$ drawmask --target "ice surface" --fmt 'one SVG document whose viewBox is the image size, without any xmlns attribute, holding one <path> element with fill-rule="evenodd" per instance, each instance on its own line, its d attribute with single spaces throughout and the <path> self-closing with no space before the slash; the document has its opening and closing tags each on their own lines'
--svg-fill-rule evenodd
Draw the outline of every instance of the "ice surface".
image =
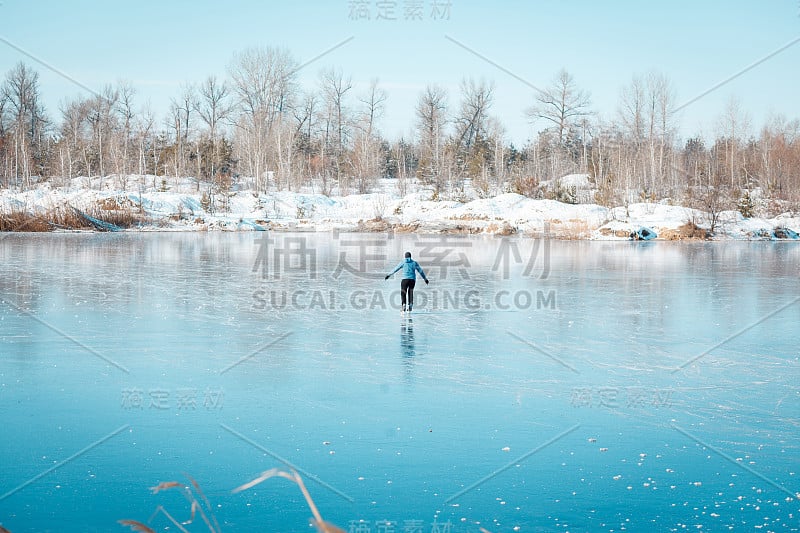
<svg viewBox="0 0 800 533">
<path fill-rule="evenodd" d="M 324 518 L 346 529 L 362 519 L 375 532 L 381 520 L 424 523 L 424 532 L 449 521 L 452 532 L 561 530 L 590 531 L 755 528 L 797 530 L 798 409 L 798 247 L 793 243 L 694 243 L 565 242 L 484 237 L 261 233 L 3 235 L 0 244 L 0 415 L 4 434 L 0 457 L 0 513 L 12 532 L 113 530 L 121 517 L 145 521 L 159 504 L 185 520 L 190 509 L 178 494 L 151 495 L 147 488 L 189 472 L 203 486 L 225 531 L 308 531 L 309 511 L 295 485 L 276 478 L 235 496 L 230 490 L 285 461 L 300 470 Z M 399 316 L 399 280 L 382 278 L 408 249 L 427 271 L 431 285 L 417 284 L 414 313 Z M 169 524 L 156 518 L 156 531 Z"/>
</svg>

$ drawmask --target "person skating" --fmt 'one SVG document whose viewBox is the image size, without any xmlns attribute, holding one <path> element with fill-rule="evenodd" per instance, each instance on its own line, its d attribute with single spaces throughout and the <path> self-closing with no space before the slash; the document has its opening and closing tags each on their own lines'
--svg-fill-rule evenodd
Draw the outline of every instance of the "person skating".
<svg viewBox="0 0 800 533">
<path fill-rule="evenodd" d="M 402 269 L 401 288 L 401 298 L 402 312 L 411 312 L 413 305 L 413 293 L 415 285 L 417 272 L 419 273 L 427 285 L 429 281 L 419 263 L 412 259 L 410 252 L 405 252 L 405 258 L 392 271 L 384 277 L 388 280 L 391 275 Z"/>
</svg>

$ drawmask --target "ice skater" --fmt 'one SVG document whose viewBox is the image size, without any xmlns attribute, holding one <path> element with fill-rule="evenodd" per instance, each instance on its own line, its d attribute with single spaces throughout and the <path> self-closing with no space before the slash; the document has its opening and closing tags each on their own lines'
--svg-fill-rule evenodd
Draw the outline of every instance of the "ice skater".
<svg viewBox="0 0 800 533">
<path fill-rule="evenodd" d="M 415 285 L 417 271 L 428 285 L 429 281 L 419 263 L 412 259 L 410 252 L 405 252 L 405 256 L 404 260 L 400 262 L 394 270 L 385 276 L 386 281 L 391 275 L 402 269 L 401 290 L 401 298 L 402 312 L 411 312 L 413 305 L 413 293 Z"/>
</svg>

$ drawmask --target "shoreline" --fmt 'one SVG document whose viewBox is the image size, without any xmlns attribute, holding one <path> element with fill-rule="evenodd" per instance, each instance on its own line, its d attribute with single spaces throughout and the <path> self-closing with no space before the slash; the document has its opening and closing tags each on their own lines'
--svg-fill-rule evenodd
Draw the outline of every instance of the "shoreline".
<svg viewBox="0 0 800 533">
<path fill-rule="evenodd" d="M 657 236 L 651 239 L 640 239 L 622 229 L 613 231 L 605 227 L 592 230 L 587 234 L 580 231 L 576 234 L 570 226 L 555 225 L 556 231 L 521 231 L 506 225 L 500 232 L 477 226 L 437 224 L 415 224 L 412 229 L 406 224 L 395 224 L 385 221 L 368 220 L 352 225 L 332 225 L 325 223 L 318 225 L 301 220 L 283 223 L 257 220 L 227 221 L 217 220 L 209 224 L 177 224 L 163 225 L 163 221 L 110 230 L 99 229 L 90 226 L 72 227 L 55 227 L 45 230 L 34 230 L 24 229 L 16 230 L 0 229 L 0 235 L 13 234 L 87 234 L 110 233 L 248 233 L 259 232 L 320 234 L 327 233 L 370 234 L 438 235 L 512 237 L 535 239 L 545 238 L 562 241 L 587 241 L 610 242 L 631 241 L 654 242 L 790 242 L 800 242 L 800 238 L 788 236 L 796 232 L 790 227 L 780 226 L 770 229 L 765 227 L 752 234 L 734 235 L 729 231 L 710 234 L 706 228 L 688 226 L 672 228 L 640 226 L 636 229 L 654 229 Z"/>
<path fill-rule="evenodd" d="M 789 212 L 772 217 L 744 217 L 739 211 L 731 210 L 709 213 L 663 201 L 632 204 L 610 208 L 595 204 L 570 204 L 548 199 L 534 199 L 514 193 L 503 193 L 492 197 L 455 200 L 434 200 L 431 192 L 423 190 L 399 196 L 387 182 L 383 192 L 341 196 L 329 196 L 317 193 L 280 191 L 267 193 L 244 190 L 210 195 L 187 184 L 170 189 L 133 191 L 87 188 L 84 181 L 75 186 L 53 188 L 47 182 L 25 191 L 0 190 L 0 232 L 38 232 L 107 231 L 169 232 L 237 231 L 384 233 L 514 236 L 565 240 L 631 241 L 633 234 L 645 228 L 655 232 L 657 241 L 797 240 L 800 232 L 800 213 Z"/>
</svg>

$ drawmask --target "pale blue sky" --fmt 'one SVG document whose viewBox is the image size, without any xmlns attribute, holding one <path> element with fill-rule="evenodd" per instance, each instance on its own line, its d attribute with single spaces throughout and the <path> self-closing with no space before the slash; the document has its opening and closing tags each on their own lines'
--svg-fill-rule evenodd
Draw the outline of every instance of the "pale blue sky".
<svg viewBox="0 0 800 533">
<path fill-rule="evenodd" d="M 593 107 L 600 115 L 611 119 L 616 111 L 619 91 L 635 75 L 657 70 L 673 81 L 679 104 L 689 101 L 800 36 L 800 0 L 740 1 L 600 2 L 596 0 L 505 2 L 450 0 L 449 17 L 435 18 L 431 13 L 435 3 L 446 4 L 446 0 L 420 0 L 423 20 L 405 20 L 405 9 L 411 0 L 385 1 L 395 7 L 396 20 L 376 20 L 380 1 L 359 2 L 370 10 L 371 20 L 352 20 L 352 0 L 256 2 L 144 1 L 132 2 L 0 0 L 0 39 L 0 72 L 4 73 L 21 59 L 39 70 L 45 104 L 51 115 L 57 115 L 60 100 L 81 93 L 83 89 L 25 56 L 14 45 L 95 90 L 123 78 L 136 86 L 139 105 L 149 100 L 154 111 L 161 114 L 185 82 L 198 82 L 210 74 L 223 76 L 234 52 L 256 45 L 287 47 L 302 64 L 350 37 L 350 41 L 304 68 L 299 75 L 305 88 L 316 82 L 320 69 L 331 66 L 343 69 L 356 82 L 354 97 L 376 76 L 390 96 L 381 128 L 391 139 L 411 131 L 414 101 L 426 83 L 437 83 L 449 89 L 451 106 L 458 104 L 458 84 L 465 75 L 494 81 L 496 87 L 493 113 L 507 126 L 509 138 L 520 145 L 541 125 L 529 125 L 523 111 L 533 103 L 534 92 L 529 86 L 450 40 L 459 42 L 534 86 L 545 87 L 562 66 L 572 73 L 578 85 L 592 93 Z M 800 45 L 799 41 L 683 109 L 680 120 L 682 136 L 714 133 L 716 118 L 733 95 L 750 114 L 757 128 L 772 111 L 793 118 L 800 118 Z"/>
</svg>

